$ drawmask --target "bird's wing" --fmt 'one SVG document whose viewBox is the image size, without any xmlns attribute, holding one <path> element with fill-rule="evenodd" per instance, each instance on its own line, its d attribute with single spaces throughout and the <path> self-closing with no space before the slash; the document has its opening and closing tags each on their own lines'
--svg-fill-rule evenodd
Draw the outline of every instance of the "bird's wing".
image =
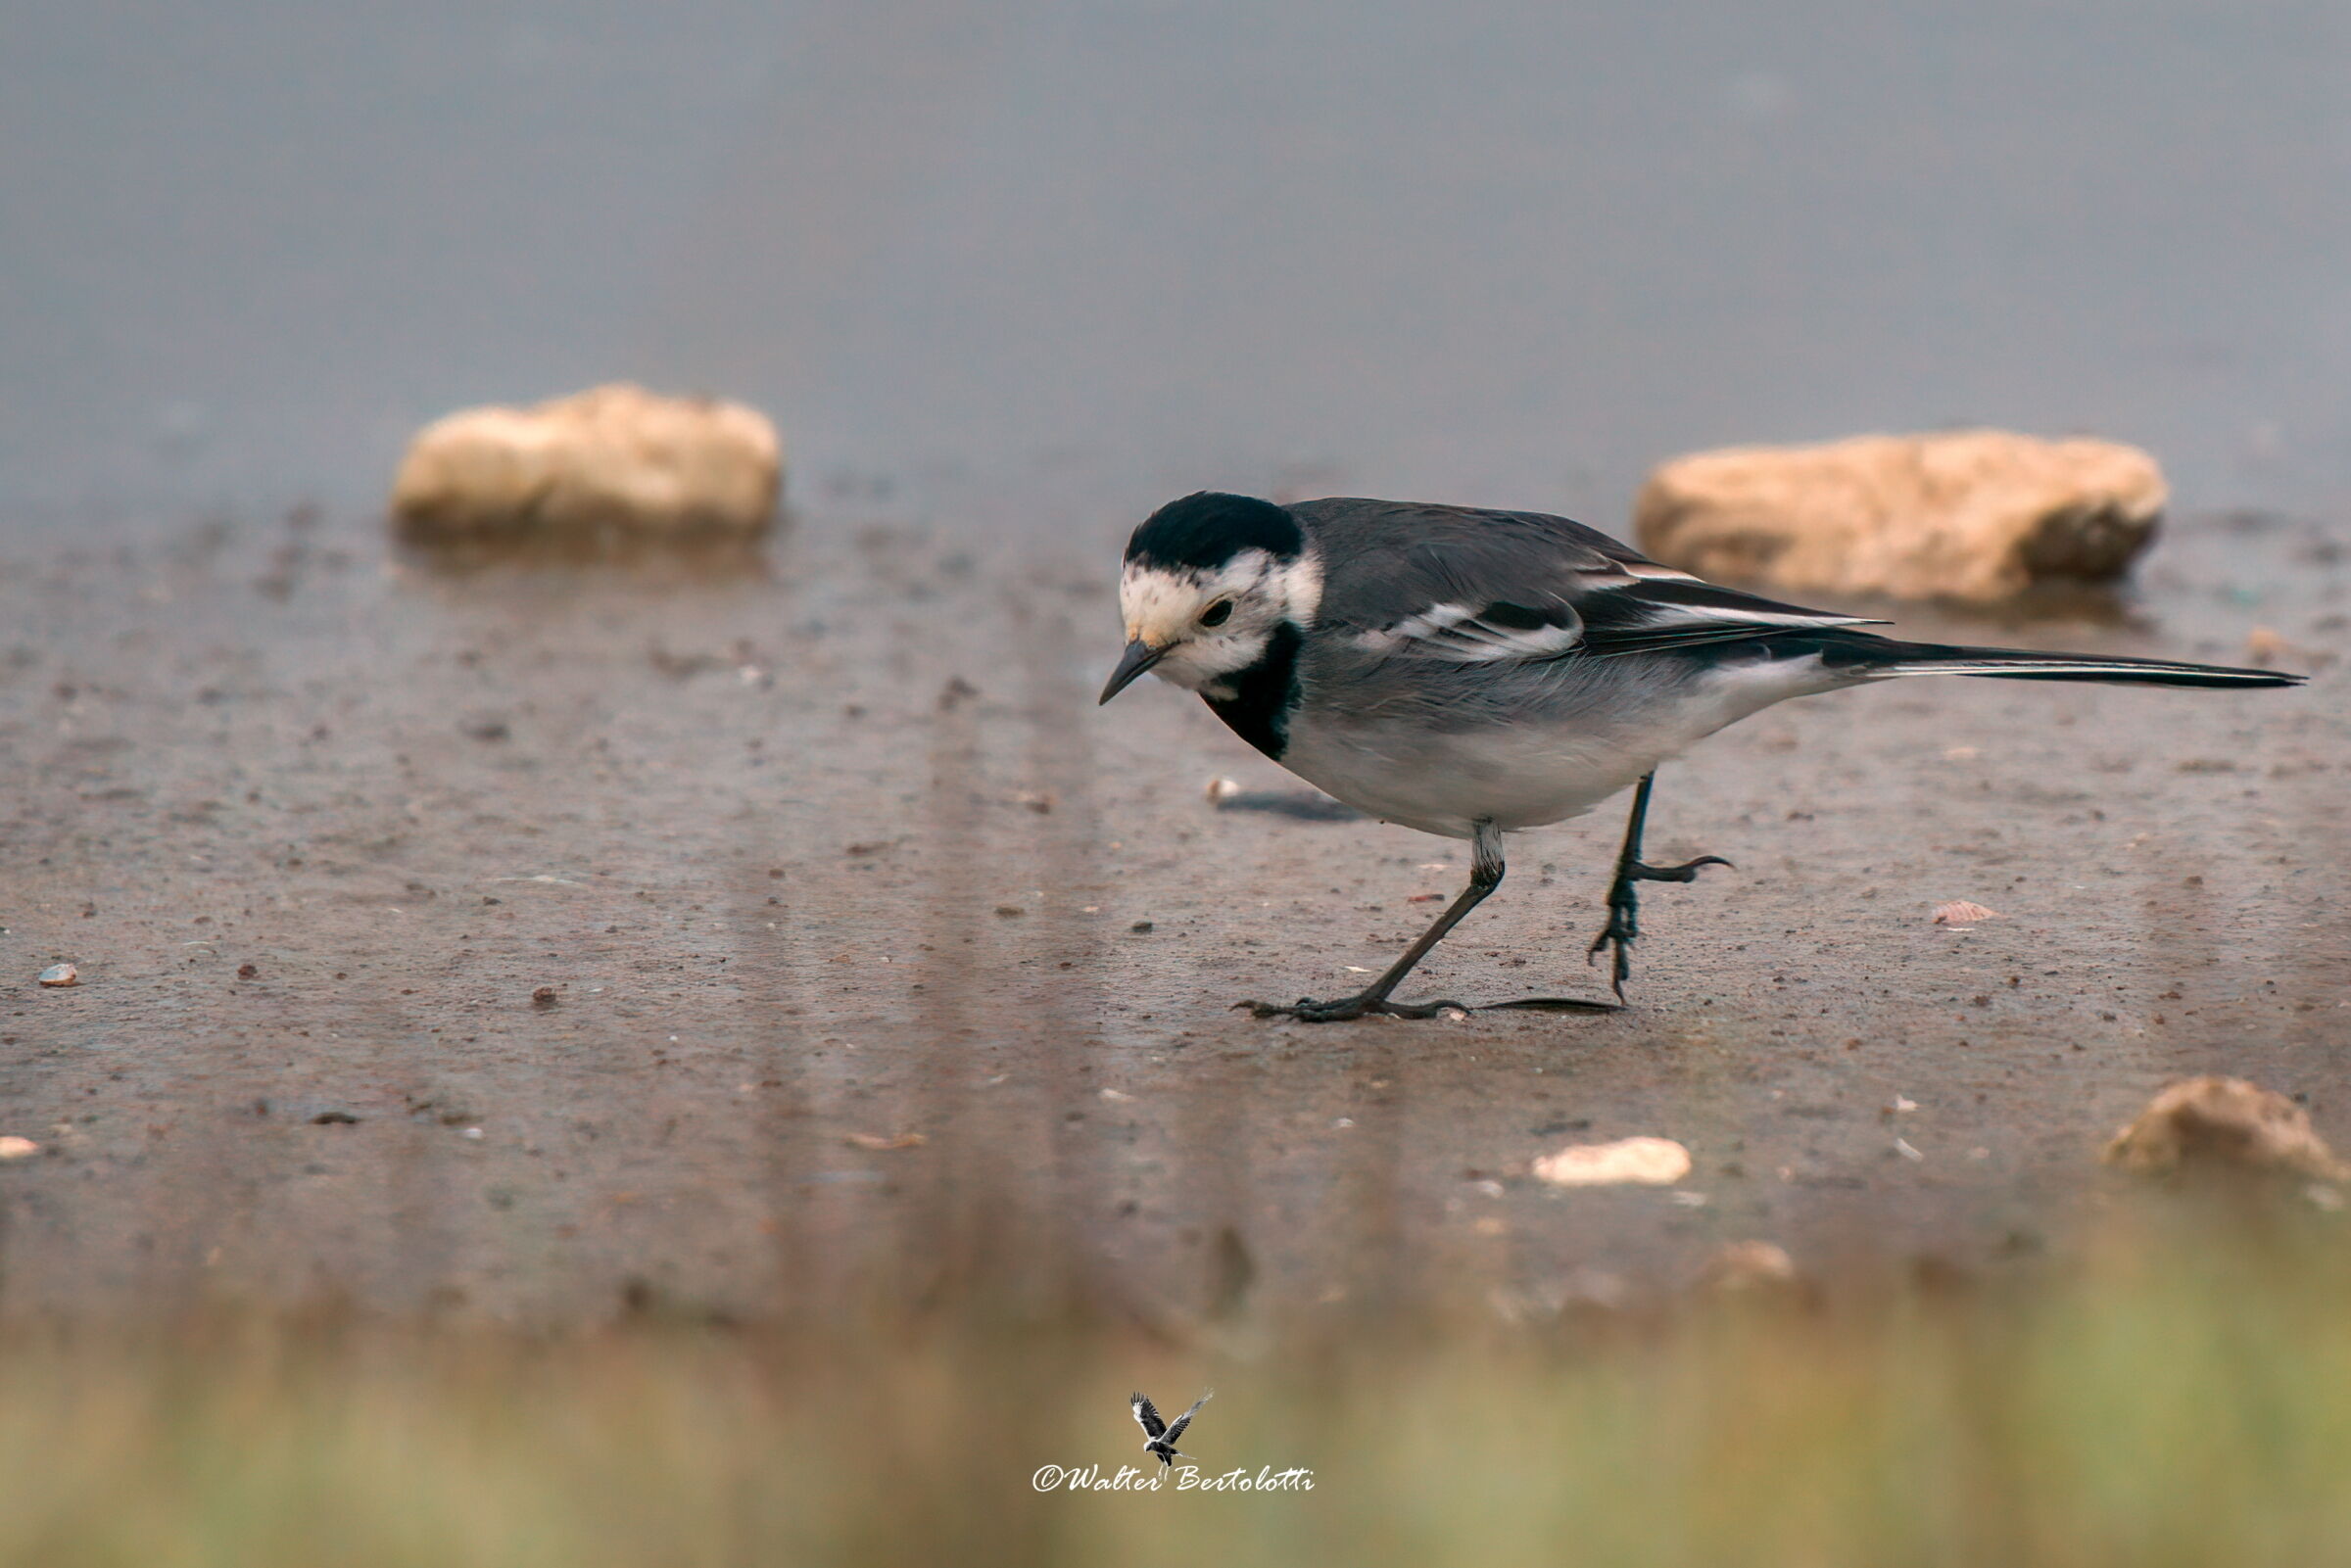
<svg viewBox="0 0 2351 1568">
<path fill-rule="evenodd" d="M 1137 1392 L 1130 1395 L 1130 1406 L 1136 1419 L 1151 1440 L 1158 1440 L 1167 1431 L 1167 1427 L 1152 1402 L 1145 1396 Z"/>
<path fill-rule="evenodd" d="M 1352 638 L 1367 651 L 1383 656 L 1479 663 L 1551 659 L 1572 652 L 1602 655 L 1755 638 L 1795 630 L 1864 624 L 1866 619 L 1812 610 L 1714 585 L 1658 563 L 1589 527 L 1547 514 L 1350 499 L 1302 502 L 1291 507 L 1320 549 L 1325 575 L 1317 627 Z"/>
<path fill-rule="evenodd" d="M 1167 1442 L 1172 1445 L 1178 1441 L 1195 1414 L 1213 1396 L 1213 1388 L 1202 1395 L 1184 1413 L 1169 1426 L 1167 1433 Z"/>
</svg>

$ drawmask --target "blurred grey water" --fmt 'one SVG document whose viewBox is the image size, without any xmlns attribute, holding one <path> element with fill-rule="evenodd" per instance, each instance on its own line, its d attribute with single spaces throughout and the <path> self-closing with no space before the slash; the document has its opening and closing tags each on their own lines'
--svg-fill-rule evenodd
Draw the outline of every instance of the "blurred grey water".
<svg viewBox="0 0 2351 1568">
<path fill-rule="evenodd" d="M 348 4 L 0 1 L 0 527 L 168 507 L 370 502 L 415 423 L 467 401 L 537 397 L 615 374 L 743 395 L 773 409 L 793 443 L 798 494 L 990 519 L 1078 524 L 1205 483 L 1548 504 L 1613 525 L 1648 463 L 1690 446 L 1974 420 L 2116 435 L 2156 449 L 2189 506 L 2340 507 L 2351 483 L 2351 19 L 2322 0 L 1523 5 L 894 0 L 880 4 Z"/>
</svg>

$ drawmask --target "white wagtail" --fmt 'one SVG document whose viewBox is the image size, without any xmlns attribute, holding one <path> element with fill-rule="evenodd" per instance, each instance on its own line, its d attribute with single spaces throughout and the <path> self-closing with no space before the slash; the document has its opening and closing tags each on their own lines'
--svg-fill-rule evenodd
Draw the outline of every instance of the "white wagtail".
<svg viewBox="0 0 2351 1568">
<path fill-rule="evenodd" d="M 1472 843 L 1469 885 L 1394 965 L 1357 996 L 1280 1006 L 1244 1002 L 1256 1015 L 1323 1022 L 1377 1013 L 1423 1018 L 1460 1003 L 1398 1004 L 1390 994 L 1430 949 L 1503 880 L 1503 834 L 1577 817 L 1628 785 L 1637 785 L 1602 928 L 1587 958 L 1612 945 L 1612 986 L 1621 1001 L 1637 926 L 1638 881 L 1691 881 L 1716 855 L 1659 868 L 1639 859 L 1655 768 L 1701 738 L 1777 702 L 1898 676 L 1943 675 L 2227 688 L 2296 686 L 2302 676 L 2154 660 L 1898 641 L 1852 628 L 1877 622 L 1773 602 L 1656 563 L 1599 532 L 1555 515 L 1336 498 L 1282 505 L 1231 494 L 1198 493 L 1164 506 L 1135 531 L 1126 550 L 1120 596 L 1128 644 L 1100 696 L 1105 703 L 1147 670 L 1196 692 L 1244 740 L 1329 795 L 1379 819 Z M 1503 1006 L 1606 1007 L 1567 999 L 1531 999 Z"/>
</svg>

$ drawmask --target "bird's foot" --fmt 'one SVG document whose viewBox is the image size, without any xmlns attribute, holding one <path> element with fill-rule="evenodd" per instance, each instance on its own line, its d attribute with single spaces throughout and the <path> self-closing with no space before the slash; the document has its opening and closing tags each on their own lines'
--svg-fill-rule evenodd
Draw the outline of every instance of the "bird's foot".
<svg viewBox="0 0 2351 1568">
<path fill-rule="evenodd" d="M 1273 1005 L 1252 1000 L 1234 1004 L 1234 1008 L 1247 1010 L 1253 1018 L 1264 1020 L 1285 1018 L 1304 1022 L 1342 1022 L 1374 1015 L 1422 1020 L 1436 1018 L 1448 1010 L 1465 1012 L 1472 1010 L 1461 1003 L 1443 1000 L 1419 1004 L 1400 1003 L 1366 993 L 1325 1002 L 1306 997 L 1291 1005 Z"/>
<path fill-rule="evenodd" d="M 1608 921 L 1587 949 L 1587 963 L 1612 945 L 1610 984 L 1619 1001 L 1623 1000 L 1625 982 L 1630 974 L 1629 955 L 1631 944 L 1639 938 L 1637 882 L 1645 881 L 1692 883 L 1701 868 L 1710 865 L 1729 867 L 1733 864 L 1720 856 L 1704 855 L 1677 866 L 1657 867 L 1634 861 L 1620 866 L 1607 897 Z"/>
<path fill-rule="evenodd" d="M 1619 870 L 1619 882 L 1654 881 L 1688 883 L 1696 880 L 1698 871 L 1705 866 L 1714 865 L 1730 868 L 1734 864 L 1721 856 L 1703 855 L 1677 866 L 1657 867 L 1636 862 Z"/>
<path fill-rule="evenodd" d="M 1506 1010 L 1607 1013 L 1620 1010 L 1614 1004 L 1579 998 L 1530 997 L 1477 1006 L 1445 999 L 1421 1004 L 1401 1003 L 1359 996 L 1326 1002 L 1304 999 L 1284 1007 L 1250 1000 L 1235 1004 L 1236 1009 L 1247 1009 L 1256 1020 L 1285 1018 L 1304 1022 L 1339 1022 L 1375 1015 L 1417 1020 L 1433 1019 L 1449 1012 L 1465 1013 Z"/>
</svg>

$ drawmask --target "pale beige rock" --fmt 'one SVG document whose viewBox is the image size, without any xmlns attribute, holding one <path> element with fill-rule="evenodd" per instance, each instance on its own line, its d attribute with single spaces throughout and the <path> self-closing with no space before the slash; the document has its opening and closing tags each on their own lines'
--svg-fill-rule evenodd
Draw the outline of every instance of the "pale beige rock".
<svg viewBox="0 0 2351 1568">
<path fill-rule="evenodd" d="M 31 1140 L 16 1135 L 0 1136 L 0 1161 L 13 1161 L 31 1157 L 40 1153 L 39 1145 Z"/>
<path fill-rule="evenodd" d="M 765 533 L 772 522 L 782 482 L 782 445 L 770 420 L 747 405 L 712 399 L 661 397 L 630 384 L 611 384 L 528 407 L 488 406 L 452 413 L 416 435 L 397 474 L 391 501 L 395 523 L 411 541 L 648 539 L 694 535 L 745 539 Z"/>
<path fill-rule="evenodd" d="M 2157 1175 L 2197 1168 L 2279 1174 L 2324 1181 L 2351 1179 L 2351 1166 L 2336 1158 L 2313 1128 L 2306 1112 L 2287 1097 L 2241 1079 L 2204 1076 L 2166 1085 L 2135 1119 L 2117 1134 L 2102 1153 L 2105 1162 L 2135 1173 Z"/>
<path fill-rule="evenodd" d="M 1688 1174 L 1692 1166 L 1691 1155 L 1679 1142 L 1659 1137 L 1633 1137 L 1607 1143 L 1569 1146 L 1532 1162 L 1533 1174 L 1545 1181 L 1559 1185 L 1648 1184 L 1670 1185 Z"/>
<path fill-rule="evenodd" d="M 2125 445 L 2087 439 L 2050 441 L 1992 429 L 1910 436 L 1868 436 L 1810 447 L 1730 449 L 1688 455 L 1663 464 L 1649 477 L 1635 505 L 1640 547 L 1663 562 L 1707 577 L 1757 582 L 1823 595 L 1882 594 L 1904 597 L 1994 601 L 2042 581 L 2102 581 L 2120 576 L 2153 538 L 2168 490 L 2149 454 Z"/>
<path fill-rule="evenodd" d="M 1805 1284 L 1792 1257 L 1780 1245 L 1758 1240 L 1750 1240 L 1723 1245 L 1708 1261 L 1699 1281 L 1703 1289 L 1716 1293 L 1767 1295 L 1800 1290 Z"/>
</svg>

